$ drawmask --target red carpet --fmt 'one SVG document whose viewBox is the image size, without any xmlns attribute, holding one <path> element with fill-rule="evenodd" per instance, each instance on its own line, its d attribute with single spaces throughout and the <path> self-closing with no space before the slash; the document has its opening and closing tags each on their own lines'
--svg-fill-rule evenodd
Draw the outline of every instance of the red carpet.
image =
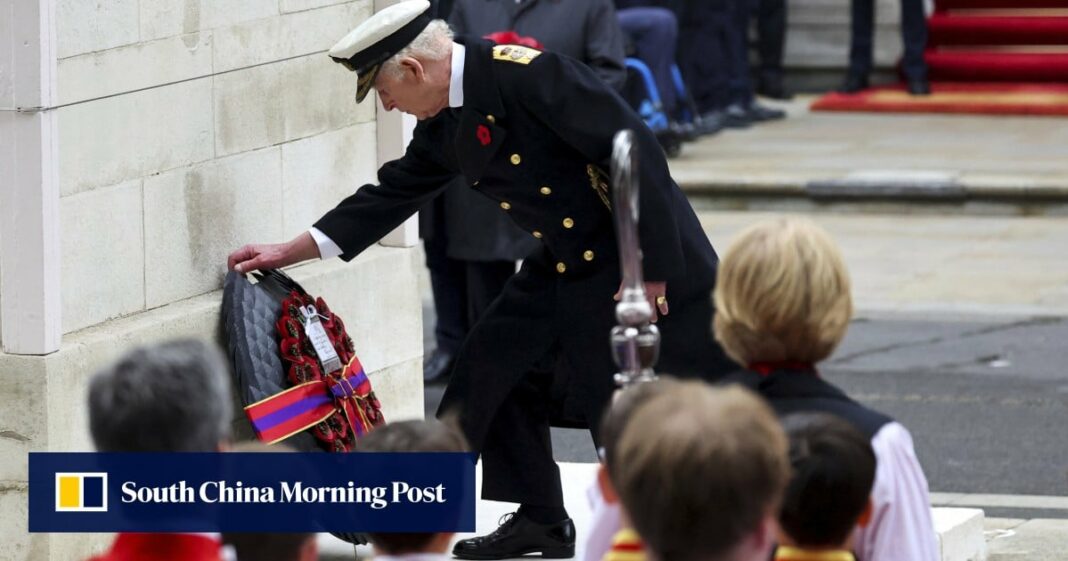
<svg viewBox="0 0 1068 561">
<path fill-rule="evenodd" d="M 880 88 L 854 95 L 832 93 L 816 101 L 812 110 L 935 112 L 960 113 L 1046 115 L 1068 115 L 1068 0 L 935 0 L 935 12 L 928 20 L 929 39 L 925 55 L 934 94 L 928 97 L 910 97 L 900 88 Z"/>
<path fill-rule="evenodd" d="M 933 83 L 931 96 L 910 96 L 901 85 L 873 88 L 857 94 L 831 93 L 820 98 L 810 107 L 816 111 L 846 111 L 926 113 L 1068 116 L 1068 84 L 1033 84 L 1029 85 L 962 83 Z"/>
</svg>

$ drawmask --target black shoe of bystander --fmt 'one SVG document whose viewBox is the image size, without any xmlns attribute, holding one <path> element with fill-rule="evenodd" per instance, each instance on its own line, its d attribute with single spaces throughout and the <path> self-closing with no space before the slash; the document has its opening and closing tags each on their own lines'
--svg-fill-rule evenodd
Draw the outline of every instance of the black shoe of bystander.
<svg viewBox="0 0 1068 561">
<path fill-rule="evenodd" d="M 869 87 L 869 81 L 867 76 L 850 72 L 846 77 L 842 85 L 837 89 L 841 93 L 848 93 L 846 94 L 856 93 L 866 89 Z"/>
<path fill-rule="evenodd" d="M 423 368 L 424 382 L 429 383 L 443 382 L 447 380 L 454 364 L 454 356 L 450 353 L 435 349 L 424 362 Z"/>
<path fill-rule="evenodd" d="M 753 121 L 748 109 L 739 103 L 733 103 L 726 108 L 724 112 L 724 127 L 737 129 L 750 127 Z"/>
<path fill-rule="evenodd" d="M 786 112 L 782 110 L 769 107 L 753 102 L 748 109 L 748 115 L 751 122 L 756 123 L 775 120 L 779 120 L 785 118 Z"/>
</svg>

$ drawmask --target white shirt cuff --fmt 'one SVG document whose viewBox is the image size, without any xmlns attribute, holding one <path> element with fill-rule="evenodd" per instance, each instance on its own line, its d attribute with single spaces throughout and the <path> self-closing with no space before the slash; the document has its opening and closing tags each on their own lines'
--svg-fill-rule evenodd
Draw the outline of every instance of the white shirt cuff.
<svg viewBox="0 0 1068 561">
<path fill-rule="evenodd" d="M 343 253 L 342 249 L 332 240 L 317 228 L 313 227 L 309 229 L 309 231 L 318 248 L 320 256 L 323 260 L 339 256 Z"/>
</svg>

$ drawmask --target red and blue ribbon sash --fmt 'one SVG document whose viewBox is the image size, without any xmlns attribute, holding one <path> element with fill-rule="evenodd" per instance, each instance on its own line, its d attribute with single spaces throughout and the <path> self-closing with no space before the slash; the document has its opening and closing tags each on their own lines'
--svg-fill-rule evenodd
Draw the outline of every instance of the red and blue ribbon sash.
<svg viewBox="0 0 1068 561">
<path fill-rule="evenodd" d="M 341 372 L 342 376 L 330 376 L 298 385 L 245 407 L 246 414 L 260 440 L 269 444 L 274 444 L 324 421 L 337 412 L 342 412 L 356 436 L 362 436 L 365 431 L 366 421 L 356 400 L 365 397 L 370 391 L 370 383 L 364 370 L 358 359 L 354 356 Z"/>
</svg>

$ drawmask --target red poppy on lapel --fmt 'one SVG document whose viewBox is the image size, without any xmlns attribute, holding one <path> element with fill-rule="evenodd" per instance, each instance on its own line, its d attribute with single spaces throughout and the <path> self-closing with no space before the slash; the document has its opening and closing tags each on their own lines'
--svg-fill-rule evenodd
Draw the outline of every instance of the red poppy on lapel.
<svg viewBox="0 0 1068 561">
<path fill-rule="evenodd" d="M 489 129 L 484 125 L 479 125 L 477 128 L 476 135 L 478 139 L 482 146 L 488 146 L 491 142 L 491 135 Z"/>
</svg>

